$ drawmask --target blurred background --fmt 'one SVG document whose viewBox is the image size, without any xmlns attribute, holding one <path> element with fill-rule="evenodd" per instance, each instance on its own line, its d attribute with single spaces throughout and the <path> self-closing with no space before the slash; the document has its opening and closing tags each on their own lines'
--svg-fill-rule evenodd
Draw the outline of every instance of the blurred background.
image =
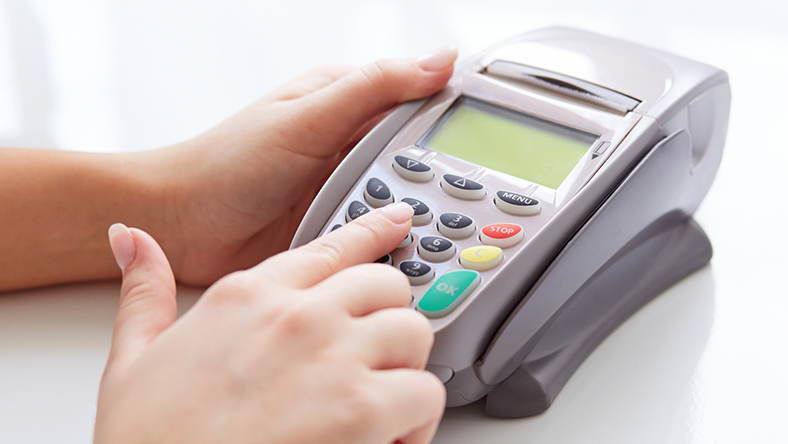
<svg viewBox="0 0 788 444">
<path fill-rule="evenodd" d="M 712 264 L 666 292 L 612 335 L 577 372 L 549 412 L 533 419 L 502 421 L 485 419 L 479 404 L 448 412 L 435 443 L 550 443 L 561 442 L 606 443 L 788 443 L 788 282 L 786 278 L 788 158 L 785 131 L 788 96 L 788 3 L 763 0 L 740 2 L 677 0 L 642 2 L 616 0 L 533 2 L 526 1 L 414 0 L 255 1 L 251 0 L 0 0 L 0 146 L 115 152 L 150 149 L 182 141 L 204 131 L 288 79 L 320 64 L 361 64 L 380 58 L 416 56 L 448 43 L 458 45 L 461 58 L 518 33 L 553 25 L 573 26 L 638 42 L 722 68 L 730 74 L 734 98 L 726 151 L 717 180 L 697 216 L 716 248 Z M 107 353 L 117 284 L 92 284 L 0 295 L 0 443 L 90 443 L 97 385 Z M 187 304 L 199 295 L 199 290 L 183 289 Z"/>
</svg>

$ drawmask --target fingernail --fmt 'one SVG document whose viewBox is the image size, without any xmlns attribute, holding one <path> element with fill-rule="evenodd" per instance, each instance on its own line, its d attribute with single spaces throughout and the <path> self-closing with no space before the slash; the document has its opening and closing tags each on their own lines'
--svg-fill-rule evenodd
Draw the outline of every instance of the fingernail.
<svg viewBox="0 0 788 444">
<path fill-rule="evenodd" d="M 417 61 L 421 69 L 428 72 L 439 71 L 445 69 L 453 64 L 457 58 L 458 52 L 456 46 L 451 45 L 433 51 L 418 57 Z"/>
<path fill-rule="evenodd" d="M 380 214 L 387 218 L 396 224 L 402 224 L 410 220 L 414 213 L 414 211 L 410 204 L 403 202 L 391 204 L 381 210 Z"/>
<path fill-rule="evenodd" d="M 120 223 L 116 223 L 109 228 L 108 235 L 112 252 L 119 267 L 122 271 L 134 261 L 136 257 L 136 245 L 132 234 L 128 227 Z"/>
</svg>

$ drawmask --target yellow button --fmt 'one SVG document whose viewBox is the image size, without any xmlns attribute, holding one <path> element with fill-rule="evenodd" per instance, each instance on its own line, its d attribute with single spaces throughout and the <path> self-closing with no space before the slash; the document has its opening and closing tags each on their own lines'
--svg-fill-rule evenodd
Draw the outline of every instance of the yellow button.
<svg viewBox="0 0 788 444">
<path fill-rule="evenodd" d="M 500 264 L 503 258 L 503 254 L 501 248 L 483 245 L 484 246 L 476 246 L 467 248 L 462 251 L 460 255 L 460 264 L 465 268 L 480 271 L 485 271 L 493 268 Z"/>
</svg>

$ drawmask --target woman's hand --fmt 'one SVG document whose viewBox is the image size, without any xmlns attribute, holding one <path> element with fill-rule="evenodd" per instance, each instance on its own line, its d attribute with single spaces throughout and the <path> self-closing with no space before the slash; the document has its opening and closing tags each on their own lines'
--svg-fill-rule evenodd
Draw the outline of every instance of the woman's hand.
<svg viewBox="0 0 788 444">
<path fill-rule="evenodd" d="M 412 209 L 402 202 L 375 211 L 299 249 L 277 255 L 250 270 L 234 273 L 218 281 L 183 317 L 176 321 L 175 284 L 165 256 L 154 240 L 144 232 L 115 224 L 110 231 L 110 243 L 124 276 L 111 353 L 100 389 L 95 438 L 96 444 L 165 443 L 376 444 L 427 444 L 432 438 L 444 406 L 445 392 L 438 378 L 423 370 L 432 344 L 432 333 L 427 318 L 408 308 L 411 296 L 407 279 L 390 265 L 365 264 L 393 249 L 409 231 Z"/>
<path fill-rule="evenodd" d="M 350 148 L 390 109 L 400 103 L 430 95 L 442 89 L 453 72 L 456 49 L 447 48 L 418 59 L 382 60 L 361 68 L 329 67 L 313 71 L 285 85 L 215 128 L 194 139 L 161 151 L 163 173 L 172 178 L 165 185 L 170 190 L 174 223 L 166 233 L 165 249 L 172 261 L 176 278 L 190 284 L 209 284 L 229 272 L 250 267 L 267 257 L 287 248 L 300 220 L 322 184 Z"/>
<path fill-rule="evenodd" d="M 0 148 L 0 276 L 0 291 L 59 283 L 114 278 L 119 273 L 106 247 L 106 228 L 116 220 L 140 228 L 154 235 L 172 262 L 175 278 L 187 284 L 208 285 L 228 273 L 253 266 L 269 256 L 286 249 L 302 217 L 319 188 L 350 147 L 391 108 L 404 101 L 427 96 L 440 90 L 451 77 L 456 50 L 446 49 L 418 59 L 380 61 L 361 68 L 332 67 L 316 70 L 282 87 L 206 133 L 184 143 L 156 150 L 118 154 Z"/>
</svg>

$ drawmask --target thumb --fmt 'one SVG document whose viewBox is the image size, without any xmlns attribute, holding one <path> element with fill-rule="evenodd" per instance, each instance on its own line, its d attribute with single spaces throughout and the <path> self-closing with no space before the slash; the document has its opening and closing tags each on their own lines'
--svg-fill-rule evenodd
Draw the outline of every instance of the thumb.
<svg viewBox="0 0 788 444">
<path fill-rule="evenodd" d="M 307 106 L 294 107 L 299 121 L 309 122 L 308 131 L 301 132 L 301 137 L 314 140 L 301 140 L 306 146 L 319 147 L 327 151 L 320 153 L 311 152 L 313 155 L 330 156 L 340 149 L 369 121 L 400 103 L 432 95 L 442 89 L 450 78 L 457 55 L 457 50 L 454 46 L 442 48 L 418 58 L 380 60 L 354 70 L 321 89 L 301 98 Z"/>
<path fill-rule="evenodd" d="M 123 273 L 119 310 L 115 323 L 109 360 L 109 364 L 129 363 L 148 347 L 155 338 L 175 321 L 177 315 L 175 280 L 167 258 L 157 242 L 148 234 L 138 229 L 128 228 L 122 224 L 113 224 L 109 230 L 109 239 L 111 248 L 117 262 Z"/>
</svg>

